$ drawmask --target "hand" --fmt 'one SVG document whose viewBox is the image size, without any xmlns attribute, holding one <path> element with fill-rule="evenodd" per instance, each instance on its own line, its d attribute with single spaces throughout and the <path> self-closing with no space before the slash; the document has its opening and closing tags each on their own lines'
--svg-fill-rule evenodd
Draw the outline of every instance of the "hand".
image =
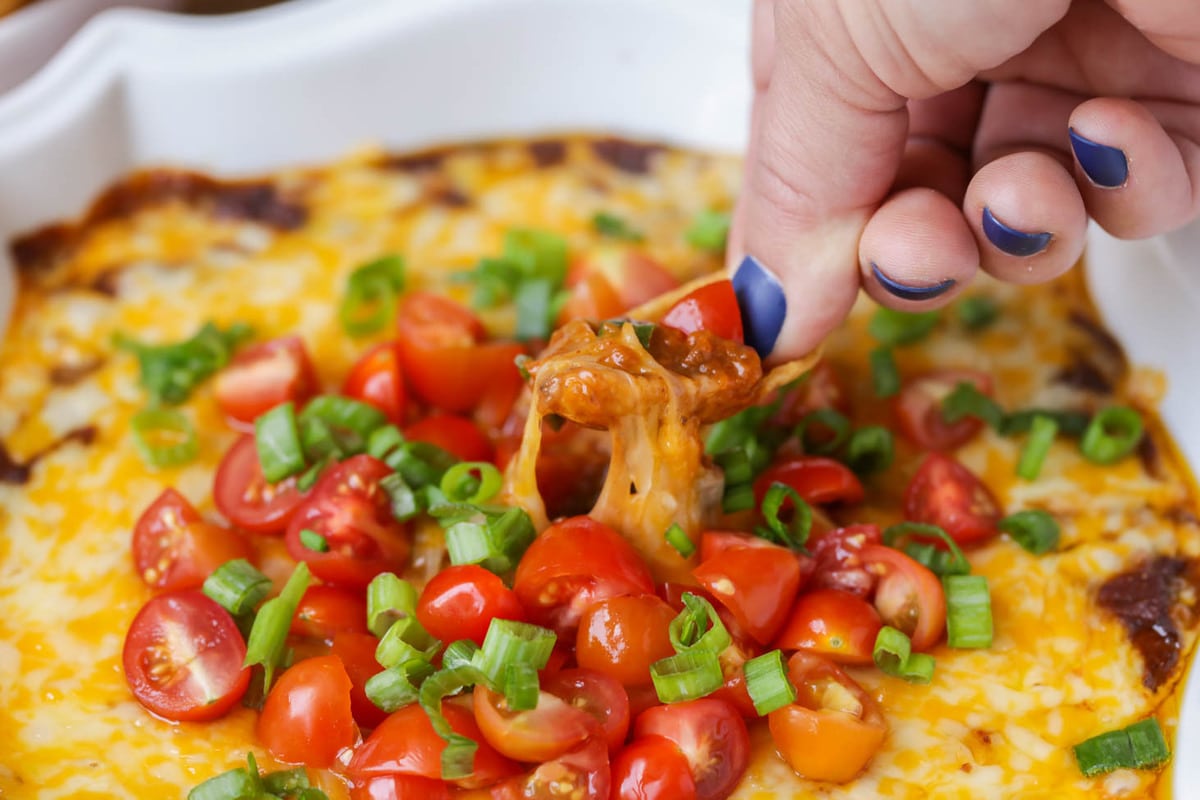
<svg viewBox="0 0 1200 800">
<path fill-rule="evenodd" d="M 1116 237 L 1135 238 L 1167 232 L 1197 217 L 1200 201 L 1200 9 L 1190 0 L 755 0 L 753 68 L 756 90 L 744 189 L 737 208 L 729 253 L 750 342 L 773 362 L 805 354 L 846 316 L 861 285 L 874 299 L 894 308 L 917 311 L 945 304 L 966 286 L 978 267 L 1003 280 L 1024 283 L 1047 281 L 1073 266 L 1082 252 L 1088 215 Z"/>
</svg>

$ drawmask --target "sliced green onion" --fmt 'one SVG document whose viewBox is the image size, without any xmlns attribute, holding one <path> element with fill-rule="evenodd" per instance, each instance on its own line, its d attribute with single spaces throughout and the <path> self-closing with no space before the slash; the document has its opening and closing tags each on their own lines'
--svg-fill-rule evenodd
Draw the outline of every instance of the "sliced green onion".
<svg viewBox="0 0 1200 800">
<path fill-rule="evenodd" d="M 722 499 L 722 509 L 724 513 L 731 514 L 755 508 L 756 503 L 754 490 L 752 484 L 748 483 L 742 485 L 726 487 Z"/>
<path fill-rule="evenodd" d="M 261 787 L 258 775 L 252 777 L 245 767 L 238 767 L 209 778 L 191 789 L 187 796 L 187 800 L 239 800 L 243 798 L 257 797 Z"/>
<path fill-rule="evenodd" d="M 366 452 L 374 458 L 385 461 L 403 445 L 407 443 L 407 441 L 397 426 L 389 424 L 375 429 L 366 440 Z"/>
<path fill-rule="evenodd" d="M 305 768 L 301 767 L 272 772 L 262 776 L 262 785 L 265 792 L 280 797 L 284 797 L 288 795 L 294 795 L 305 790 L 312 789 Z"/>
<path fill-rule="evenodd" d="M 964 327 L 971 331 L 980 331 L 989 326 L 998 319 L 1000 310 L 999 305 L 990 297 L 983 295 L 976 295 L 962 299 L 957 306 L 957 315 Z"/>
<path fill-rule="evenodd" d="M 415 491 L 428 486 L 437 486 L 447 470 L 459 461 L 454 455 L 430 443 L 413 441 L 403 441 L 402 443 L 384 452 L 384 456 L 376 456 L 401 475 L 406 485 Z M 392 437 L 386 434 L 380 441 L 390 441 Z"/>
<path fill-rule="evenodd" d="M 405 278 L 404 260 L 399 255 L 388 255 L 358 267 L 350 274 L 339 310 L 339 318 L 344 329 L 352 336 L 360 336 L 377 332 L 391 322 L 395 315 L 396 295 L 404 290 Z"/>
<path fill-rule="evenodd" d="M 295 568 L 279 595 L 266 601 L 258 611 L 247 639 L 247 652 L 244 663 L 245 667 L 259 665 L 264 669 L 263 696 L 268 692 L 272 682 L 275 669 L 283 664 L 287 635 L 299 604 L 310 582 L 311 576 L 307 564 L 301 561 Z"/>
<path fill-rule="evenodd" d="M 763 537 L 798 551 L 803 550 L 812 527 L 812 509 L 792 487 L 781 482 L 775 482 L 768 488 L 761 505 L 761 513 L 766 524 L 765 531 L 759 530 L 760 535 L 765 532 L 769 534 Z M 790 498 L 793 504 L 793 515 L 790 523 L 784 523 L 779 517 L 783 504 Z"/>
<path fill-rule="evenodd" d="M 825 408 L 813 411 L 805 415 L 796 426 L 794 433 L 807 454 L 823 455 L 836 452 L 850 438 L 851 423 L 844 415 L 832 408 Z M 814 426 L 825 431 L 827 435 L 815 438 L 810 434 Z"/>
<path fill-rule="evenodd" d="M 882 344 L 899 346 L 915 343 L 929 335 L 937 325 L 939 315 L 936 311 L 917 313 L 903 312 L 881 307 L 876 310 L 868 324 L 868 332 Z"/>
<path fill-rule="evenodd" d="M 514 711 L 532 710 L 537 707 L 540 690 L 538 672 L 531 664 L 520 662 L 508 664 L 504 667 L 503 690 L 507 706 Z"/>
<path fill-rule="evenodd" d="M 683 558 L 690 558 L 696 551 L 695 545 L 681 526 L 677 523 L 673 523 L 664 533 L 664 537 L 667 543 Z"/>
<path fill-rule="evenodd" d="M 1115 463 L 1133 452 L 1140 442 L 1144 432 L 1144 425 L 1141 415 L 1134 409 L 1124 406 L 1111 406 L 1096 413 L 1084 433 L 1080 443 L 1080 450 L 1084 457 L 1094 463 L 1106 465 Z"/>
<path fill-rule="evenodd" d="M 644 240 L 644 235 L 635 229 L 623 218 L 609 212 L 599 211 L 594 214 L 591 221 L 593 229 L 601 235 L 616 239 L 636 242 Z"/>
<path fill-rule="evenodd" d="M 1081 772 L 1085 777 L 1092 777 L 1121 769 L 1153 769 L 1165 764 L 1172 755 L 1157 720 L 1151 717 L 1121 729 L 1104 733 L 1084 741 L 1074 747 L 1075 756 Z"/>
<path fill-rule="evenodd" d="M 677 654 L 697 650 L 708 650 L 719 654 L 732 644 L 731 637 L 712 604 L 703 598 L 686 591 L 682 596 L 684 608 L 672 621 L 669 626 L 669 638 Z"/>
<path fill-rule="evenodd" d="M 873 651 L 873 659 L 877 667 L 886 674 L 913 683 L 927 684 L 932 680 L 935 663 L 931 656 L 921 653 L 912 653 L 910 638 L 898 629 L 884 625 L 877 635 Z"/>
<path fill-rule="evenodd" d="M 502 485 L 502 475 L 494 465 L 489 462 L 474 461 L 470 462 L 460 462 L 449 468 L 444 474 L 440 482 L 440 489 L 449 502 L 476 504 L 488 501 L 499 491 Z"/>
<path fill-rule="evenodd" d="M 724 251 L 731 224 L 731 214 L 726 211 L 705 210 L 698 213 L 693 219 L 691 225 L 685 234 L 687 242 L 698 249 L 714 252 L 720 252 Z"/>
<path fill-rule="evenodd" d="M 276 406 L 255 419 L 255 443 L 264 479 L 272 484 L 303 471 L 308 464 L 302 447 L 293 403 L 289 401 Z"/>
<path fill-rule="evenodd" d="M 271 580 L 244 559 L 236 559 L 224 563 L 210 574 L 204 581 L 202 590 L 205 595 L 216 602 L 236 617 L 252 611 L 269 593 L 272 586 Z"/>
<path fill-rule="evenodd" d="M 475 663 L 479 670 L 493 686 L 504 687 L 505 669 L 510 664 L 529 664 L 535 671 L 546 667 L 557 637 L 553 631 L 532 624 L 497 618 L 493 618 L 490 623 L 481 648 Z"/>
<path fill-rule="evenodd" d="M 549 280 L 526 280 L 519 284 L 514 294 L 514 303 L 516 307 L 517 319 L 515 335 L 519 341 L 547 338 L 553 326 L 552 302 L 554 289 Z"/>
<path fill-rule="evenodd" d="M 441 704 L 443 699 L 479 682 L 481 677 L 477 669 L 467 666 L 439 670 L 424 680 L 419 691 L 418 702 L 429 718 L 435 731 L 447 744 L 441 756 L 441 777 L 446 780 L 456 780 L 470 776 L 473 771 L 474 756 L 478 746 L 477 742 L 454 731 L 442 711 Z"/>
<path fill-rule="evenodd" d="M 1043 463 L 1058 432 L 1058 424 L 1050 417 L 1039 415 L 1034 418 L 1032 424 L 1029 436 L 1021 452 L 1016 470 L 1017 475 L 1027 481 L 1034 481 L 1040 473 Z"/>
<path fill-rule="evenodd" d="M 900 388 L 900 378 L 891 347 L 885 345 L 873 349 L 869 355 L 873 390 L 876 397 L 883 398 L 891 397 L 897 394 Z"/>
<path fill-rule="evenodd" d="M 743 667 L 746 688 L 758 714 L 764 716 L 778 709 L 794 703 L 796 699 L 796 691 L 789 680 L 782 652 L 778 650 L 774 650 L 746 661 Z"/>
<path fill-rule="evenodd" d="M 647 350 L 650 346 L 654 331 L 657 327 L 655 323 L 640 321 L 631 321 L 627 323 L 632 326 L 636 337 L 643 348 Z"/>
<path fill-rule="evenodd" d="M 970 574 L 970 564 L 960 547 L 942 528 L 930 524 L 910 522 L 903 522 L 888 527 L 883 532 L 882 539 L 885 545 L 896 547 L 899 544 L 904 552 L 940 576 Z M 927 541 L 931 539 L 939 540 L 945 545 L 945 549 L 939 548 Z"/>
<path fill-rule="evenodd" d="M 855 472 L 862 475 L 881 472 L 890 467 L 894 459 L 894 440 L 892 432 L 883 426 L 873 425 L 857 429 L 850 436 L 845 449 L 845 463 Z"/>
<path fill-rule="evenodd" d="M 331 457 L 325 457 L 318 460 L 302 473 L 299 476 L 296 481 L 296 486 L 299 491 L 306 492 L 313 487 L 327 468 L 335 459 Z"/>
<path fill-rule="evenodd" d="M 198 385 L 228 363 L 235 349 L 252 335 L 252 328 L 237 322 L 224 331 L 208 321 L 191 338 L 175 344 L 146 345 L 119 334 L 113 337 L 116 348 L 133 353 L 138 358 L 140 373 L 139 382 L 155 403 L 175 405 L 184 402 Z"/>
<path fill-rule="evenodd" d="M 367 588 L 367 625 L 372 634 L 378 637 L 383 637 L 394 623 L 402 619 L 415 616 L 418 594 L 414 586 L 408 581 L 392 573 L 383 572 L 373 578 Z"/>
<path fill-rule="evenodd" d="M 514 363 L 517 368 L 519 373 L 524 381 L 530 381 L 532 377 L 527 367 L 528 363 L 533 360 L 529 355 L 522 353 L 514 357 Z"/>
<path fill-rule="evenodd" d="M 704 649 L 678 653 L 655 662 L 650 665 L 651 679 L 660 702 L 671 704 L 701 698 L 721 688 L 724 682 L 724 675 L 716 652 Z"/>
<path fill-rule="evenodd" d="M 993 624 L 990 595 L 986 578 L 978 575 L 949 575 L 942 578 L 947 607 L 947 642 L 950 647 L 965 649 L 987 648 L 991 645 L 993 637 Z"/>
<path fill-rule="evenodd" d="M 372 704 L 387 713 L 391 713 L 403 707 L 410 705 L 418 700 L 419 688 L 415 686 L 407 669 L 399 667 L 386 669 L 370 677 L 364 685 L 365 694 Z M 433 671 L 431 665 L 428 670 Z"/>
<path fill-rule="evenodd" d="M 392 473 L 379 481 L 379 485 L 388 496 L 393 517 L 399 521 L 407 521 L 417 516 L 421 509 L 414 492 L 399 473 Z"/>
<path fill-rule="evenodd" d="M 312 420 L 318 420 L 332 430 L 340 446 L 348 451 L 346 455 L 363 452 L 366 448 L 372 433 L 387 424 L 387 417 L 382 411 L 367 403 L 336 395 L 322 395 L 311 399 L 297 416 L 297 421 L 302 429 Z"/>
<path fill-rule="evenodd" d="M 148 408 L 137 413 L 129 420 L 135 444 L 145 463 L 155 468 L 164 468 L 181 465 L 193 459 L 198 451 L 198 442 L 195 430 L 191 422 L 182 412 L 164 408 Z"/>
<path fill-rule="evenodd" d="M 955 387 L 942 401 L 941 410 L 943 420 L 949 423 L 953 423 L 965 417 L 974 417 L 983 421 L 994 429 L 1000 429 L 1005 418 L 1005 413 L 996 401 L 978 390 L 972 383 L 964 381 L 958 383 Z"/>
<path fill-rule="evenodd" d="M 479 564 L 494 556 L 494 552 L 492 542 L 485 525 L 477 522 L 469 521 L 459 521 L 445 528 L 445 545 L 450 563 L 455 566 L 470 564 Z"/>
<path fill-rule="evenodd" d="M 1082 436 L 1090 423 L 1091 417 L 1087 412 L 1075 410 L 1033 408 L 1010 413 L 1006 415 L 999 429 L 1001 434 L 1008 436 L 1026 433 L 1032 429 L 1033 420 L 1039 416 L 1049 417 L 1057 423 L 1060 434 L 1073 437 Z"/>
<path fill-rule="evenodd" d="M 722 469 L 725 481 L 728 486 L 750 482 L 754 479 L 756 472 L 746 448 L 740 448 L 723 452 L 714 458 L 715 463 Z"/>
<path fill-rule="evenodd" d="M 403 617 L 395 621 L 385 632 L 376 648 L 376 659 L 380 665 L 386 668 L 399 667 L 409 664 L 431 661 L 442 644 L 426 631 L 416 617 L 412 615 Z"/>
<path fill-rule="evenodd" d="M 1008 515 L 999 521 L 998 528 L 1007 534 L 1024 549 L 1035 555 L 1041 555 L 1057 548 L 1060 537 L 1060 527 L 1056 519 L 1047 512 L 1039 509 L 1027 509 Z"/>
<path fill-rule="evenodd" d="M 447 646 L 443 653 L 442 660 L 443 666 L 448 669 L 466 665 L 472 665 L 480 648 L 472 640 L 464 639 L 453 642 Z"/>
<path fill-rule="evenodd" d="M 514 507 L 497 514 L 488 514 L 487 529 L 492 548 L 492 556 L 482 563 L 485 568 L 497 574 L 503 574 L 515 568 L 522 556 L 535 539 L 537 532 L 530 517 L 523 508 Z"/>
<path fill-rule="evenodd" d="M 556 233 L 532 229 L 514 228 L 506 231 L 503 254 L 504 259 L 516 265 L 524 276 L 548 280 L 555 285 L 561 285 L 565 279 L 568 265 L 568 245 L 566 239 Z"/>
<path fill-rule="evenodd" d="M 301 530 L 299 537 L 300 543 L 307 549 L 316 552 L 328 552 L 330 548 L 328 541 L 324 536 L 311 529 L 306 528 Z"/>
</svg>

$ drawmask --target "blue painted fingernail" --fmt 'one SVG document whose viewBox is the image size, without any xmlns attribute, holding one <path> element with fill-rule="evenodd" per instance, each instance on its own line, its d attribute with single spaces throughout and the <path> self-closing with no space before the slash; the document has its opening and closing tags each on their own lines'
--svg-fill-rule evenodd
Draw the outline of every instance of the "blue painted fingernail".
<svg viewBox="0 0 1200 800">
<path fill-rule="evenodd" d="M 777 277 L 769 271 L 753 256 L 747 255 L 739 265 L 732 279 L 734 289 L 742 316 L 746 344 L 752 347 L 764 358 L 772 351 L 786 316 L 787 304 L 783 289 Z"/>
<path fill-rule="evenodd" d="M 874 275 L 882 287 L 891 294 L 901 299 L 921 301 L 937 297 L 948 291 L 955 286 L 957 280 L 949 278 L 930 286 L 914 286 L 898 282 L 884 274 L 876 264 L 872 261 L 871 266 Z"/>
<path fill-rule="evenodd" d="M 1095 142 L 1077 134 L 1074 129 L 1069 128 L 1069 137 L 1075 156 L 1083 170 L 1092 183 L 1102 188 L 1117 188 L 1124 185 L 1128 177 L 1128 165 L 1126 156 L 1122 150 Z"/>
<path fill-rule="evenodd" d="M 1047 248 L 1052 238 L 1052 234 L 1048 232 L 1030 233 L 1024 232 L 1011 227 L 998 220 L 990 209 L 985 206 L 982 215 L 982 228 L 989 241 L 1000 250 L 1010 255 L 1021 257 L 1028 257 L 1041 252 Z"/>
</svg>

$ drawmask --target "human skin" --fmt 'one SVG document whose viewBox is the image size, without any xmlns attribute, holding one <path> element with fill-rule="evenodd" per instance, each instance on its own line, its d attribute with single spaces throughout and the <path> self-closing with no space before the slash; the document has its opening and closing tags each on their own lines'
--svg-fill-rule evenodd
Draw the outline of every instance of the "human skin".
<svg viewBox="0 0 1200 800">
<path fill-rule="evenodd" d="M 1140 238 L 1174 230 L 1200 214 L 1200 5 L 1188 0 L 755 0 L 753 31 L 754 103 L 743 193 L 736 209 L 728 254 L 752 344 L 773 363 L 807 353 L 846 316 L 860 288 L 888 307 L 916 311 L 945 305 L 964 289 L 979 268 L 1002 280 L 1033 284 L 1058 276 L 1078 261 L 1089 216 L 1118 238 Z"/>
</svg>

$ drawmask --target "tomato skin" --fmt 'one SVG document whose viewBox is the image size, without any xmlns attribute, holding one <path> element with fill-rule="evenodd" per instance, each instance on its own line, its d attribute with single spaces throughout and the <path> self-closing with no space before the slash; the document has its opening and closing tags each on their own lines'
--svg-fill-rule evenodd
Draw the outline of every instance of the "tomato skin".
<svg viewBox="0 0 1200 800">
<path fill-rule="evenodd" d="M 501 754 L 520 761 L 538 763 L 553 760 L 580 745 L 599 731 L 599 722 L 592 715 L 567 703 L 545 690 L 540 691 L 537 705 L 534 709 L 523 711 L 510 711 L 503 695 L 491 691 L 484 686 L 476 686 L 473 694 L 475 719 L 485 739 Z"/>
<path fill-rule="evenodd" d="M 634 727 L 634 737 L 662 736 L 673 742 L 681 751 L 689 763 L 694 781 L 697 800 L 718 800 L 726 797 L 737 787 L 749 763 L 750 745 L 748 730 L 742 716 L 728 703 L 710 698 L 701 699 L 651 708 L 640 715 Z"/>
<path fill-rule="evenodd" d="M 733 547 L 703 562 L 693 570 L 693 575 L 710 594 L 729 609 L 743 630 L 759 644 L 768 644 L 775 638 L 788 616 L 795 598 L 807 576 L 800 562 L 808 559 L 785 548 L 772 545 L 768 547 L 749 546 Z"/>
<path fill-rule="evenodd" d="M 367 609 L 365 600 L 358 594 L 335 586 L 320 584 L 309 585 L 302 597 L 290 627 L 290 633 L 310 638 L 329 641 L 342 632 L 367 633 Z"/>
<path fill-rule="evenodd" d="M 466 308 L 443 296 L 427 292 L 410 292 L 401 303 L 398 322 L 400 359 L 402 370 L 414 394 L 423 401 L 445 411 L 462 414 L 471 410 L 483 397 L 490 386 L 502 381 L 520 381 L 520 375 L 513 361 L 525 349 L 517 343 L 482 343 L 486 334 L 481 322 Z"/>
<path fill-rule="evenodd" d="M 850 592 L 864 598 L 868 597 L 875 587 L 876 577 L 868 569 L 862 555 L 863 548 L 872 545 L 880 545 L 882 538 L 880 528 L 873 524 L 858 524 L 828 531 L 811 538 L 808 543 L 815 565 L 811 588 L 831 588 Z"/>
<path fill-rule="evenodd" d="M 581 316 L 598 321 L 618 316 L 680 286 L 678 279 L 657 261 L 642 253 L 623 246 L 615 245 L 597 248 L 571 264 L 565 282 L 566 287 L 573 290 L 590 278 L 599 278 L 604 286 L 596 291 L 597 306 L 594 313 Z"/>
<path fill-rule="evenodd" d="M 291 518 L 306 496 L 296 488 L 295 478 L 289 478 L 276 484 L 269 484 L 263 476 L 253 435 L 246 435 L 239 438 L 226 453 L 217 469 L 214 482 L 213 499 L 218 510 L 235 526 L 258 534 L 280 534 L 286 529 Z"/>
<path fill-rule="evenodd" d="M 315 576 L 328 583 L 353 588 L 365 588 L 374 576 L 385 571 L 400 572 L 407 562 L 410 546 L 406 526 L 394 519 L 386 492 L 379 485 L 379 481 L 393 472 L 384 462 L 365 454 L 353 456 L 326 471 L 314 488 L 311 496 L 292 517 L 286 535 L 287 552 L 296 560 L 306 562 Z M 302 543 L 300 533 L 308 528 L 326 539 L 329 549 L 325 552 L 311 550 Z"/>
<path fill-rule="evenodd" d="M 481 646 L 493 618 L 524 621 L 525 613 L 516 596 L 498 576 L 477 565 L 459 565 L 443 569 L 427 583 L 419 598 L 416 610 L 417 618 L 430 634 L 444 643 L 466 638 Z"/>
<path fill-rule="evenodd" d="M 598 321 L 618 317 L 626 310 L 617 291 L 604 275 L 592 272 L 581 276 L 574 283 L 568 276 L 569 295 L 556 320 L 556 325 L 561 326 L 572 319 L 584 319 Z"/>
<path fill-rule="evenodd" d="M 226 367 L 217 374 L 214 384 L 214 392 L 218 405 L 234 426 L 241 430 L 250 430 L 257 417 L 279 404 L 290 401 L 300 404 L 316 393 L 318 386 L 314 369 L 303 340 L 294 335 L 259 343 L 241 350 Z"/>
<path fill-rule="evenodd" d="M 918 469 L 906 490 L 904 498 L 905 518 L 911 521 L 937 525 L 959 544 L 975 543 L 994 537 L 999 533 L 997 525 L 1001 515 L 998 502 L 987 487 L 969 470 L 950 457 L 934 453 L 928 456 Z"/>
<path fill-rule="evenodd" d="M 542 687 L 571 706 L 582 710 L 594 717 L 599 725 L 599 733 L 606 743 L 611 753 L 619 749 L 626 739 L 631 719 L 629 696 L 621 684 L 611 677 L 600 672 L 584 668 L 560 670 L 548 678 L 542 677 Z"/>
<path fill-rule="evenodd" d="M 619 800 L 694 800 L 696 796 L 696 786 L 687 759 L 673 742 L 663 736 L 645 736 L 634 740 L 617 755 L 612 764 L 612 778 L 613 796 Z"/>
<path fill-rule="evenodd" d="M 820 409 L 834 409 L 846 415 L 850 410 L 849 399 L 842 382 L 831 362 L 822 359 L 804 377 L 801 384 L 785 394 L 779 410 L 771 419 L 772 424 L 782 427 L 791 427 L 797 425 L 807 414 Z"/>
<path fill-rule="evenodd" d="M 819 654 L 839 663 L 852 664 L 872 664 L 874 643 L 882 624 L 879 614 L 871 604 L 854 594 L 834 589 L 819 589 L 800 594 L 783 629 L 774 645 L 787 651 L 798 650 Z"/>
<path fill-rule="evenodd" d="M 662 318 L 661 324 L 680 330 L 687 334 L 700 330 L 706 330 L 722 338 L 740 343 L 744 341 L 742 317 L 732 283 L 728 280 L 719 280 L 699 287 L 674 304 Z"/>
<path fill-rule="evenodd" d="M 505 781 L 491 788 L 491 800 L 561 800 L 566 797 L 572 800 L 610 800 L 610 769 L 607 752 L 603 742 L 592 738 L 580 747 L 553 760 L 542 764 L 525 774 Z"/>
<path fill-rule="evenodd" d="M 146 709 L 163 718 L 176 721 L 204 721 L 222 717 L 241 699 L 249 683 L 251 671 L 242 667 L 246 653 L 244 641 L 232 617 L 215 602 L 198 591 L 185 590 L 160 594 L 150 599 L 131 621 L 123 646 L 122 661 L 127 682 L 134 696 Z M 190 644 L 199 641 L 207 646 L 195 653 Z M 186 642 L 188 652 L 176 652 L 175 648 L 184 647 Z"/>
<path fill-rule="evenodd" d="M 351 368 L 343 385 L 342 395 L 365 402 L 384 412 L 392 423 L 399 425 L 404 424 L 407 405 L 407 393 L 400 363 L 399 345 L 395 340 L 378 344 L 366 352 Z"/>
<path fill-rule="evenodd" d="M 771 485 L 776 482 L 784 483 L 794 489 L 800 497 L 808 503 L 817 505 L 836 502 L 858 503 L 865 497 L 865 491 L 858 477 L 845 465 L 833 459 L 820 456 L 797 456 L 777 462 L 762 473 L 754 484 L 756 502 L 760 505 Z M 784 504 L 785 508 L 791 507 L 791 503 L 788 499 Z"/>
<path fill-rule="evenodd" d="M 940 579 L 928 568 L 896 549 L 880 545 L 868 545 L 862 549 L 861 555 L 869 570 L 878 575 L 874 603 L 884 623 L 900 630 L 910 637 L 914 651 L 926 651 L 940 639 L 945 626 L 946 604 L 944 592 Z"/>
<path fill-rule="evenodd" d="M 415 703 L 398 710 L 387 717 L 357 749 L 346 770 L 347 777 L 357 783 L 379 776 L 406 775 L 436 779 L 441 779 L 441 755 L 447 744 L 437 735 L 424 711 Z M 501 755 L 484 739 L 470 711 L 452 702 L 443 702 L 442 709 L 453 731 L 476 741 L 478 745 L 474 759 L 472 776 L 454 782 L 466 788 L 485 786 L 521 772 L 519 765 Z"/>
<path fill-rule="evenodd" d="M 366 695 L 365 684 L 372 677 L 385 669 L 377 661 L 375 655 L 379 640 L 369 633 L 342 631 L 333 636 L 330 653 L 340 658 L 352 683 L 350 698 L 353 717 L 361 727 L 372 728 L 380 724 L 387 717 L 386 713 L 372 703 Z"/>
<path fill-rule="evenodd" d="M 977 435 L 984 425 L 983 421 L 974 417 L 965 417 L 954 422 L 946 422 L 942 415 L 942 401 L 961 383 L 968 383 L 989 398 L 993 393 L 993 381 L 988 374 L 972 370 L 942 370 L 917 377 L 907 382 L 893 401 L 893 408 L 898 422 L 899 432 L 924 450 L 943 451 L 956 449 Z"/>
<path fill-rule="evenodd" d="M 464 417 L 448 414 L 434 413 L 404 429 L 404 434 L 407 439 L 431 443 L 451 453 L 464 461 L 480 461 L 491 462 L 494 457 L 494 449 L 490 441 L 474 422 Z"/>
<path fill-rule="evenodd" d="M 172 488 L 166 488 L 144 511 L 135 524 L 132 542 L 132 551 L 135 569 L 145 582 L 152 588 L 169 591 L 200 587 L 210 573 L 227 561 L 235 559 L 252 559 L 253 552 L 248 542 L 235 532 L 203 521 L 190 503 Z"/>
<path fill-rule="evenodd" d="M 797 653 L 789 661 L 789 677 L 797 691 L 797 702 L 771 713 L 768 718 L 769 728 L 779 753 L 799 776 L 812 780 L 845 783 L 862 771 L 882 744 L 887 732 L 886 722 L 875 701 L 857 683 L 831 662 L 809 654 Z M 843 697 L 855 705 L 854 709 L 825 708 L 822 701 L 828 696 Z M 836 693 L 826 691 L 831 684 L 839 684 L 842 690 Z"/>
<path fill-rule="evenodd" d="M 592 604 L 606 598 L 626 595 L 654 593 L 654 585 L 648 568 L 630 544 L 614 530 L 585 516 L 567 518 L 551 526 L 538 536 L 528 549 L 517 567 L 513 588 L 533 623 L 552 628 L 561 634 L 573 633 L 583 612 Z"/>
<path fill-rule="evenodd" d="M 734 637 L 732 644 L 720 654 L 719 659 L 725 679 L 723 686 L 707 697 L 727 702 L 736 709 L 744 719 L 754 720 L 759 717 L 746 687 L 744 665 L 747 660 L 761 654 L 760 649 Z"/>
<path fill-rule="evenodd" d="M 351 800 L 451 800 L 451 786 L 442 780 L 408 775 L 390 775 L 371 779 L 352 785 L 350 794 Z"/>
<path fill-rule="evenodd" d="M 644 686 L 651 683 L 649 668 L 654 661 L 673 655 L 675 651 L 670 641 L 668 629 L 677 612 L 653 594 L 607 598 L 591 605 L 580 618 L 576 639 L 576 659 L 580 666 L 609 675 L 625 686 Z"/>
<path fill-rule="evenodd" d="M 305 659 L 287 669 L 273 685 L 264 703 L 256 728 L 258 739 L 275 758 L 283 762 L 302 764 L 317 768 L 330 767 L 340 751 L 354 745 L 357 733 L 352 712 L 350 695 L 352 683 L 340 659 L 331 655 Z"/>
</svg>

